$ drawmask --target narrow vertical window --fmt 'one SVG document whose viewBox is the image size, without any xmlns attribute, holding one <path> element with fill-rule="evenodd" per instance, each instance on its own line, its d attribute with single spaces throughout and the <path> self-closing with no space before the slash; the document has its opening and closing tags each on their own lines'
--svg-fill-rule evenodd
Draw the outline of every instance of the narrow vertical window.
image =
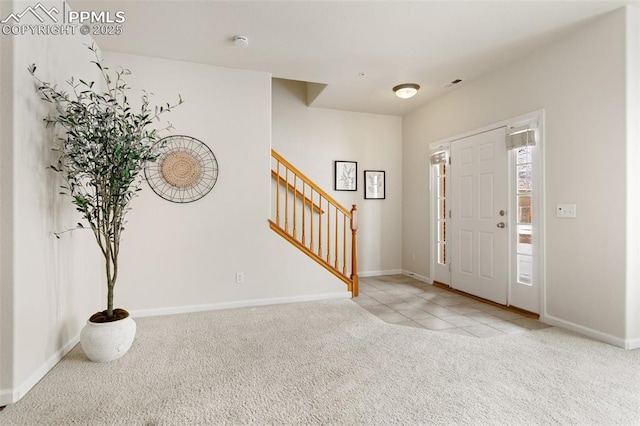
<svg viewBox="0 0 640 426">
<path fill-rule="evenodd" d="M 450 230 L 449 225 L 450 200 L 448 196 L 450 183 L 449 146 L 448 142 L 431 147 L 429 177 L 430 222 L 431 236 L 430 240 L 431 256 L 432 279 L 443 284 L 450 285 L 451 246 L 448 242 Z"/>
<path fill-rule="evenodd" d="M 516 147 L 516 159 L 517 219 L 517 239 L 516 254 L 517 258 L 516 267 L 517 268 L 516 275 L 518 283 L 526 285 L 532 285 L 533 255 L 532 246 L 532 184 L 533 180 L 532 171 L 532 146 Z"/>
<path fill-rule="evenodd" d="M 437 212 L 437 262 L 442 265 L 446 265 L 448 261 L 447 248 L 447 207 L 447 170 L 448 168 L 446 160 L 435 165 L 436 169 L 437 188 L 436 190 Z"/>
<path fill-rule="evenodd" d="M 506 146 L 509 151 L 509 209 L 508 213 L 510 240 L 510 270 L 508 304 L 533 313 L 541 313 L 541 288 L 544 278 L 539 272 L 544 259 L 542 255 L 544 235 L 542 231 L 544 218 L 540 212 L 543 198 L 542 138 L 543 132 L 540 114 L 525 119 L 518 125 L 507 126 Z"/>
</svg>

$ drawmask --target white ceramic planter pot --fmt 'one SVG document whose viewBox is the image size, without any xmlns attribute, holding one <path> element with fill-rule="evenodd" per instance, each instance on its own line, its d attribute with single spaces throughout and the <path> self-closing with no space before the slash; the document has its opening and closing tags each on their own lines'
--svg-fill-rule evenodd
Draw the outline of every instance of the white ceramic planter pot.
<svg viewBox="0 0 640 426">
<path fill-rule="evenodd" d="M 131 316 L 117 321 L 101 323 L 93 323 L 89 321 L 82 330 L 80 336 L 81 345 L 85 353 L 90 360 L 96 362 L 107 362 L 121 358 L 130 348 L 134 340 L 136 332 L 136 324 Z"/>
</svg>

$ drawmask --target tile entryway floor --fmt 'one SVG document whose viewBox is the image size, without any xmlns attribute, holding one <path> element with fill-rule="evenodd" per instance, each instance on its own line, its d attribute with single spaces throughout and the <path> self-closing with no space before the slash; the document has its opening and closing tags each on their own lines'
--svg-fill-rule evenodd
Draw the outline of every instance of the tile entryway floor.
<svg viewBox="0 0 640 426">
<path fill-rule="evenodd" d="M 360 278 L 359 291 L 360 295 L 353 301 L 388 323 L 481 338 L 524 332 L 549 327 L 547 325 L 527 316 L 444 289 L 433 286 L 403 275 L 392 275 Z"/>
</svg>

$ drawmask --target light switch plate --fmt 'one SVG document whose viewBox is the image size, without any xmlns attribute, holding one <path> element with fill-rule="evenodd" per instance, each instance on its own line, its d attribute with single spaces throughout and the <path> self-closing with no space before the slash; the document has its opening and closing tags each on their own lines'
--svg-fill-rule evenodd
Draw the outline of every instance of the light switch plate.
<svg viewBox="0 0 640 426">
<path fill-rule="evenodd" d="M 559 218 L 576 218 L 576 204 L 557 204 L 556 212 L 556 216 Z"/>
</svg>

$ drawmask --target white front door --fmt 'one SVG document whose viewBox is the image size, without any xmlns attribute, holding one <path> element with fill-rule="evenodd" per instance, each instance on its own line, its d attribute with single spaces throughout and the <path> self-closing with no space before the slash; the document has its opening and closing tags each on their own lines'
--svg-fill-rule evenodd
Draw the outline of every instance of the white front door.
<svg viewBox="0 0 640 426">
<path fill-rule="evenodd" d="M 507 304 L 508 281 L 508 243 L 507 212 L 508 201 L 507 184 L 507 155 L 505 143 L 506 129 L 503 127 L 451 142 L 451 183 L 452 189 L 450 198 L 451 212 L 451 237 L 449 241 L 451 256 L 451 286 L 455 289 L 505 305 Z"/>
</svg>

